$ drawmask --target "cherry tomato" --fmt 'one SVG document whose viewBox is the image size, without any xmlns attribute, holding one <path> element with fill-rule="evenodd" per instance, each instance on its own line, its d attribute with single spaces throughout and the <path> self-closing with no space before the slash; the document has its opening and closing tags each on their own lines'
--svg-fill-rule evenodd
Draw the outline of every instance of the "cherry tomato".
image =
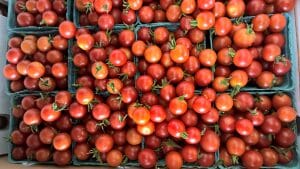
<svg viewBox="0 0 300 169">
<path fill-rule="evenodd" d="M 56 135 L 53 140 L 53 145 L 56 150 L 61 151 L 67 150 L 71 145 L 71 138 L 69 134 L 65 133 L 60 133 Z"/>
<path fill-rule="evenodd" d="M 64 22 L 60 23 L 59 28 L 59 32 L 61 36 L 67 39 L 70 39 L 74 37 L 75 36 L 76 28 L 74 24 L 70 21 L 62 21 Z"/>
</svg>

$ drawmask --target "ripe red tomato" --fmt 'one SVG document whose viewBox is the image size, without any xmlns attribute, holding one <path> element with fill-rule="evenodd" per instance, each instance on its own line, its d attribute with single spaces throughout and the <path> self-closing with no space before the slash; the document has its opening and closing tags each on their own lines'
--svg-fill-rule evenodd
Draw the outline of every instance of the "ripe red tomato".
<svg viewBox="0 0 300 169">
<path fill-rule="evenodd" d="M 236 129 L 237 133 L 243 136 L 247 136 L 251 135 L 254 129 L 253 125 L 251 121 L 247 119 L 238 119 L 236 122 Z"/>
<path fill-rule="evenodd" d="M 206 152 L 210 152 L 212 153 L 218 151 L 218 150 L 220 146 L 220 138 L 215 132 L 211 130 L 206 128 L 205 132 L 204 133 L 201 138 L 200 143 L 201 148 Z"/>
<path fill-rule="evenodd" d="M 183 159 L 180 153 L 175 151 L 171 151 L 169 152 L 168 152 L 165 158 L 165 160 L 167 168 L 174 169 L 181 169 L 183 164 Z"/>
<path fill-rule="evenodd" d="M 180 115 L 184 114 L 187 110 L 187 102 L 185 101 L 183 96 L 181 96 L 179 97 L 174 98 L 170 101 L 169 106 L 169 111 L 174 114 L 176 115 Z"/>
<path fill-rule="evenodd" d="M 238 50 L 237 50 L 233 58 L 233 61 L 234 65 L 240 68 L 245 68 L 249 66 L 252 62 L 253 61 L 253 57 L 249 50 L 247 49 L 240 49 Z"/>
<path fill-rule="evenodd" d="M 71 139 L 70 135 L 67 133 L 60 133 L 56 135 L 53 140 L 53 145 L 56 150 L 61 151 L 67 150 L 71 145 L 72 142 Z"/>
<path fill-rule="evenodd" d="M 167 114 L 163 106 L 159 105 L 155 105 L 151 107 L 150 110 L 150 117 L 151 121 L 156 122 L 154 123 L 159 123 L 163 122 L 166 118 L 166 114 Z"/>
<path fill-rule="evenodd" d="M 193 102 L 192 105 L 193 110 L 200 114 L 204 114 L 210 111 L 211 109 L 211 102 L 203 96 L 197 96 Z"/>
<path fill-rule="evenodd" d="M 215 7 L 215 2 L 216 4 L 215 0 L 197 0 L 198 8 L 200 8 L 202 10 L 210 10 Z"/>
<path fill-rule="evenodd" d="M 215 51 L 211 49 L 205 49 L 201 51 L 200 50 L 199 58 L 198 56 L 201 65 L 208 67 L 210 67 L 214 65 L 215 65 L 217 59 L 217 55 Z"/>
<path fill-rule="evenodd" d="M 201 30 L 208 30 L 214 26 L 215 24 L 215 17 L 213 13 L 209 11 L 203 11 L 199 13 L 196 18 L 196 21 L 191 23 L 193 25 L 191 26 L 196 26 Z"/>
<path fill-rule="evenodd" d="M 230 32 L 232 28 L 232 23 L 230 19 L 226 17 L 220 17 L 218 18 L 217 18 L 214 26 L 215 30 L 215 34 L 219 36 L 224 36 L 230 33 Z"/>
<path fill-rule="evenodd" d="M 189 129 L 188 127 L 186 131 L 187 137 L 185 138 L 185 142 L 189 144 L 198 144 L 200 142 L 201 138 L 201 133 L 199 129 L 195 127 L 189 127 Z"/>
<path fill-rule="evenodd" d="M 110 151 L 113 148 L 114 142 L 113 137 L 107 134 L 101 134 L 96 138 L 95 145 L 97 150 L 101 153 L 106 153 Z"/>
<path fill-rule="evenodd" d="M 152 168 L 156 165 L 157 161 L 157 157 L 155 153 L 152 149 L 146 148 L 144 149 L 142 149 L 138 154 L 138 161 L 141 166 L 141 167 L 146 168 Z"/>
<path fill-rule="evenodd" d="M 244 1 L 242 0 L 229 0 L 226 6 L 226 10 L 227 14 L 230 18 L 237 18 L 243 16 L 245 11 L 246 6 Z"/>
<path fill-rule="evenodd" d="M 85 51 L 87 51 L 93 48 L 95 43 L 95 39 L 94 38 L 91 34 L 85 33 L 86 34 L 82 34 L 77 37 L 77 43 L 78 47 Z"/>
<path fill-rule="evenodd" d="M 159 62 L 162 56 L 162 54 L 161 50 L 158 46 L 154 45 L 152 45 L 148 46 L 145 50 L 144 55 L 146 61 L 150 63 L 155 63 Z"/>
<path fill-rule="evenodd" d="M 155 126 L 153 122 L 151 121 L 147 121 L 149 122 L 143 125 L 137 125 L 137 129 L 139 133 L 145 136 L 147 136 L 153 134 L 155 130 Z"/>
<path fill-rule="evenodd" d="M 100 13 L 98 14 L 109 13 L 112 9 L 112 0 L 94 0 L 93 5 L 94 9 L 95 7 L 96 12 Z"/>
<path fill-rule="evenodd" d="M 281 107 L 278 109 L 276 113 L 279 120 L 285 123 L 289 123 L 295 120 L 297 115 L 297 114 L 296 110 L 292 107 L 288 106 L 284 106 L 282 107 Z"/>
<path fill-rule="evenodd" d="M 215 102 L 216 108 L 220 111 L 226 112 L 231 110 L 233 106 L 233 101 L 232 97 L 228 94 L 227 93 L 223 93 L 219 95 L 216 98 Z"/>
<path fill-rule="evenodd" d="M 41 117 L 44 121 L 48 122 L 52 122 L 56 120 L 60 117 L 61 113 L 61 112 L 57 106 L 56 104 L 48 104 L 42 108 L 41 111 Z"/>
<path fill-rule="evenodd" d="M 233 136 L 234 137 L 231 137 L 227 140 L 226 145 L 227 150 L 229 154 L 237 156 L 242 156 L 245 152 L 246 151 L 245 146 L 246 148 L 245 142 L 241 139 L 237 137 Z"/>
<path fill-rule="evenodd" d="M 64 22 L 60 23 L 59 28 L 59 32 L 61 36 L 67 39 L 70 39 L 74 37 L 75 36 L 76 28 L 74 24 L 72 23 L 74 22 L 68 21 L 62 21 Z"/>
<path fill-rule="evenodd" d="M 82 88 L 77 89 L 76 94 L 76 98 L 77 102 L 83 105 L 87 105 L 92 102 L 93 98 L 94 100 L 94 95 L 93 91 L 89 88 L 85 87 L 80 87 Z"/>
<path fill-rule="evenodd" d="M 186 137 L 186 133 L 185 126 L 183 122 L 177 119 L 173 119 L 168 122 L 168 128 L 167 126 L 168 133 L 172 136 L 176 138 L 184 138 Z"/>
<path fill-rule="evenodd" d="M 239 30 L 235 31 L 234 35 L 233 36 L 233 40 L 236 45 L 241 48 L 247 48 L 251 46 L 252 46 L 252 45 L 255 41 L 256 36 L 254 30 L 253 32 L 252 28 L 248 27 L 247 28 L 243 28 Z"/>
<path fill-rule="evenodd" d="M 37 125 L 41 123 L 42 121 L 41 117 L 40 116 L 40 111 L 37 109 L 35 108 L 31 108 L 27 110 L 24 114 L 23 119 L 25 124 L 30 125 Z"/>
<path fill-rule="evenodd" d="M 150 119 L 150 111 L 145 107 L 138 107 L 137 109 L 133 111 L 132 115 L 131 115 L 134 122 L 139 125 L 145 125 Z"/>
<path fill-rule="evenodd" d="M 180 44 L 177 44 L 172 50 L 171 48 L 170 55 L 171 59 L 176 63 L 182 63 L 186 62 L 189 57 L 189 52 L 188 48 L 184 45 Z"/>
<path fill-rule="evenodd" d="M 72 118 L 79 119 L 83 117 L 84 117 L 84 116 L 87 112 L 87 108 L 86 106 L 81 104 L 77 102 L 73 102 L 70 106 L 69 109 L 69 113 Z"/>
<path fill-rule="evenodd" d="M 194 0 L 183 0 L 180 5 L 180 7 L 181 11 L 185 14 L 191 14 L 195 11 L 196 7 L 196 1 Z"/>
</svg>

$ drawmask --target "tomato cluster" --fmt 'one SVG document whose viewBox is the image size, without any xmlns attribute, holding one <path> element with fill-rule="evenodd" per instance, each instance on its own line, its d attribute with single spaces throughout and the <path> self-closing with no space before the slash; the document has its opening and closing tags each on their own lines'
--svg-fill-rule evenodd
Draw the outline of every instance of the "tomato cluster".
<svg viewBox="0 0 300 169">
<path fill-rule="evenodd" d="M 53 34 L 35 35 L 27 34 L 22 36 L 21 34 L 12 34 L 12 37 L 9 39 L 8 44 L 9 49 L 7 50 L 6 55 L 7 64 L 3 67 L 3 73 L 4 77 L 10 81 L 9 89 L 11 93 L 27 90 L 32 91 L 37 90 L 49 92 L 50 91 L 67 89 L 67 81 L 68 68 L 66 59 L 67 53 L 68 43 L 67 39 L 64 38 L 58 34 Z"/>
<path fill-rule="evenodd" d="M 288 94 L 282 93 L 277 93 L 273 95 L 252 95 L 248 93 L 242 92 L 235 97 L 234 105 L 237 112 L 231 113 L 227 113 L 220 117 L 219 123 L 219 127 L 221 131 L 221 140 L 222 144 L 220 150 L 220 159 L 223 160 L 225 166 L 229 166 L 237 164 L 240 162 L 245 168 L 259 168 L 263 166 L 272 167 L 278 164 L 286 164 L 293 160 L 295 155 L 293 148 L 297 136 L 294 129 L 296 116 L 296 111 L 292 106 L 292 99 Z"/>
<path fill-rule="evenodd" d="M 16 14 L 16 20 L 17 26 L 22 27 L 39 26 L 50 26 L 54 27 L 59 25 L 62 21 L 66 20 L 67 5 L 65 1 L 66 0 L 16 0 L 14 4 L 14 11 Z"/>
<path fill-rule="evenodd" d="M 14 122 L 10 138 L 12 144 L 11 157 L 15 160 L 28 160 L 42 162 L 54 161 L 55 164 L 60 165 L 66 165 L 70 164 L 72 156 L 71 151 L 71 147 L 72 139 L 78 135 L 77 133 L 73 134 L 73 121 L 67 110 L 72 102 L 72 98 L 70 93 L 66 91 L 60 91 L 55 96 L 49 95 L 43 95 L 39 97 L 38 95 L 28 95 L 24 97 L 19 97 L 16 101 L 14 106 L 12 109 L 12 115 L 14 119 Z"/>
<path fill-rule="evenodd" d="M 294 125 L 297 113 L 293 106 L 293 98 L 287 93 L 277 93 L 271 88 L 283 84 L 292 67 L 291 56 L 285 56 L 286 38 L 284 30 L 288 22 L 284 14 L 278 13 L 292 10 L 296 0 L 253 0 L 249 1 L 237 0 L 222 1 L 208 0 L 125 0 L 74 0 L 74 22 L 56 20 L 55 24 L 44 18 L 42 22 L 50 26 L 58 26 L 59 35 L 52 37 L 27 35 L 23 37 L 14 37 L 10 39 L 6 56 L 8 64 L 3 69 L 4 76 L 11 81 L 10 88 L 14 92 L 25 89 L 51 92 L 47 95 L 24 95 L 11 110 L 15 124 L 10 138 L 13 145 L 11 152 L 12 158 L 17 161 L 28 159 L 40 162 L 54 161 L 57 165 L 67 165 L 72 163 L 76 165 L 87 164 L 102 165 L 114 167 L 130 165 L 137 162 L 143 168 L 166 167 L 172 169 L 179 169 L 186 165 L 198 167 L 241 166 L 248 168 L 273 167 L 279 164 L 288 164 L 296 156 L 294 146 L 296 139 Z M 57 10 L 54 3 L 58 6 L 64 0 L 18 0 L 15 7 L 21 17 L 36 8 L 36 16 L 43 17 L 44 13 L 51 13 L 50 9 Z M 65 63 L 64 54 L 69 54 L 70 71 Z M 249 88 L 266 92 L 255 95 Z M 28 12 L 21 12 L 22 8 L 24 3 Z M 29 27 L 32 23 L 18 24 Z M 43 15 L 39 13 L 43 6 Z M 67 71 L 71 77 L 67 80 Z M 70 53 L 65 52 L 68 46 Z M 65 91 L 68 85 L 70 91 Z M 163 159 L 165 164 L 159 163 Z"/>
<path fill-rule="evenodd" d="M 76 44 L 75 42 L 72 49 L 73 57 L 73 64 L 78 70 L 76 78 L 75 86 L 86 87 L 93 89 L 95 88 L 97 92 L 107 92 L 118 97 L 117 94 L 121 95 L 120 99 L 127 103 L 134 102 L 137 98 L 137 92 L 134 87 L 134 77 L 137 71 L 137 68 L 133 60 L 133 55 L 129 47 L 133 44 L 135 37 L 134 32 L 129 29 L 123 30 L 119 32 L 111 32 L 99 31 L 92 33 L 88 30 L 83 28 L 76 31 Z"/>
<path fill-rule="evenodd" d="M 285 56 L 283 53 L 286 39 L 282 32 L 288 22 L 283 14 L 275 14 L 269 17 L 267 14 L 258 14 L 249 21 L 245 23 L 238 20 L 232 24 L 228 18 L 222 17 L 218 18 L 215 25 L 215 36 L 212 41 L 212 45 L 217 54 L 217 64 L 215 74 L 216 76 L 212 86 L 219 86 L 223 84 L 224 88 L 216 91 L 221 92 L 228 88 L 228 84 L 226 88 L 223 83 L 226 78 L 239 76 L 239 79 L 236 79 L 233 87 L 237 86 L 242 87 L 246 85 L 251 86 L 254 84 L 258 87 L 264 89 L 282 85 L 284 82 L 284 76 L 291 70 L 291 65 L 290 56 Z M 214 83 L 216 81 L 220 81 L 218 82 Z"/>
</svg>

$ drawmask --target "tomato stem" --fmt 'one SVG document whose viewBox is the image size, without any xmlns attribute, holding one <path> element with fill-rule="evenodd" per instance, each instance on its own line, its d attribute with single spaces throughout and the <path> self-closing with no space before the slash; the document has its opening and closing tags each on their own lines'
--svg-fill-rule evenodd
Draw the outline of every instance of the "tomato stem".
<svg viewBox="0 0 300 169">
<path fill-rule="evenodd" d="M 239 164 L 239 157 L 235 155 L 232 155 L 232 162 L 234 165 Z"/>
<path fill-rule="evenodd" d="M 257 115 L 258 114 L 257 107 L 256 108 L 252 110 L 250 109 L 247 110 L 249 111 L 251 115 Z"/>
<path fill-rule="evenodd" d="M 93 3 L 89 2 L 86 4 L 85 5 L 86 11 L 85 9 L 86 14 L 91 13 L 93 10 Z"/>
<path fill-rule="evenodd" d="M 228 55 L 233 58 L 235 56 L 236 52 L 233 48 L 229 48 L 228 51 Z"/>
<path fill-rule="evenodd" d="M 197 20 L 191 20 L 190 23 L 191 27 L 194 28 L 198 26 L 198 24 Z"/>
<path fill-rule="evenodd" d="M 238 85 L 234 87 L 233 88 L 233 89 L 230 94 L 232 97 L 233 97 L 239 93 L 241 88 L 241 87 L 242 86 Z"/>
</svg>

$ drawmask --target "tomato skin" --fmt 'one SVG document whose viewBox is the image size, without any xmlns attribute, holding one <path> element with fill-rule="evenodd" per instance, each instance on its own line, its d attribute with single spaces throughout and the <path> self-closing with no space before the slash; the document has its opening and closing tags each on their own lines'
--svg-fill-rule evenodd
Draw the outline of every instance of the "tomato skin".
<svg viewBox="0 0 300 169">
<path fill-rule="evenodd" d="M 21 76 L 17 70 L 16 66 L 15 66 L 11 64 L 8 64 L 4 66 L 3 69 L 3 75 L 6 79 L 11 80 L 18 80 L 22 77 Z"/>
<path fill-rule="evenodd" d="M 230 33 L 230 32 L 232 28 L 232 23 L 230 19 L 226 17 L 220 17 L 218 18 L 217 18 L 214 26 L 215 28 L 215 34 L 219 36 L 224 36 Z"/>
<path fill-rule="evenodd" d="M 231 18 L 235 18 L 243 16 L 243 15 L 245 11 L 246 6 L 243 0 L 231 0 L 227 3 L 226 8 L 227 15 Z"/>
<path fill-rule="evenodd" d="M 291 146 L 295 143 L 296 139 L 296 136 L 293 130 L 289 128 L 282 128 L 275 136 L 275 140 L 276 144 L 277 144 L 282 147 L 287 148 Z"/>
<path fill-rule="evenodd" d="M 184 161 L 190 163 L 192 163 L 197 161 L 197 157 L 198 151 L 196 146 L 189 145 L 185 145 L 182 149 L 181 151 L 181 155 Z"/>
<path fill-rule="evenodd" d="M 284 107 L 280 107 L 277 111 L 276 113 L 278 118 L 278 119 L 284 123 L 289 123 L 295 120 L 297 115 L 297 114 L 296 110 L 292 107 L 288 106 L 282 106 Z"/>
<path fill-rule="evenodd" d="M 242 157 L 242 163 L 244 167 L 249 168 L 259 168 L 263 166 L 263 157 L 260 152 L 253 150 L 249 150 L 247 151 L 246 151 Z"/>
<path fill-rule="evenodd" d="M 152 149 L 146 148 L 142 150 L 138 153 L 138 161 L 141 166 L 141 167 L 146 168 L 153 168 L 155 166 L 157 161 L 157 157 L 155 153 Z"/>
<path fill-rule="evenodd" d="M 248 49 L 241 49 L 237 50 L 233 58 L 233 61 L 234 65 L 240 68 L 245 68 L 249 66 L 252 62 L 253 61 L 253 57 L 251 53 L 250 53 Z"/>
<path fill-rule="evenodd" d="M 152 77 L 151 77 L 147 75 L 142 75 L 138 77 L 136 81 L 136 88 L 140 91 L 145 93 L 146 92 L 152 91 L 151 90 L 153 84 L 153 80 Z"/>
<path fill-rule="evenodd" d="M 193 103 L 192 102 L 192 106 L 193 110 L 200 114 L 204 114 L 210 111 L 211 109 L 211 103 L 203 96 L 197 96 Z"/>
<path fill-rule="evenodd" d="M 80 144 L 76 144 L 74 148 L 74 153 L 75 157 L 79 160 L 87 160 L 90 156 L 88 152 L 90 151 L 90 148 L 88 144 L 86 143 L 78 143 Z"/>
<path fill-rule="evenodd" d="M 190 127 L 188 128 L 187 128 L 186 132 L 188 136 L 187 137 L 185 140 L 186 143 L 191 144 L 198 144 L 201 140 L 201 133 L 199 129 L 195 127 Z"/>
<path fill-rule="evenodd" d="M 278 154 L 276 151 L 271 148 L 264 148 L 260 150 L 261 155 L 262 153 L 263 158 L 263 162 L 264 166 L 275 166 L 278 162 L 279 159 Z"/>
<path fill-rule="evenodd" d="M 279 61 L 280 60 L 281 61 L 276 62 L 276 60 L 272 65 L 272 73 L 273 71 L 275 75 L 278 76 L 283 76 L 287 74 L 291 69 L 291 61 L 285 57 L 280 57 Z"/>
<path fill-rule="evenodd" d="M 169 6 L 166 11 L 166 17 L 169 22 L 178 22 L 179 18 L 180 20 L 181 11 L 180 6 L 175 4 L 173 4 Z"/>
<path fill-rule="evenodd" d="M 281 14 L 275 14 L 270 17 L 270 22 L 269 29 L 270 31 L 275 33 L 280 32 L 282 32 L 285 27 L 287 23 L 285 16 Z"/>
<path fill-rule="evenodd" d="M 175 151 L 171 151 L 169 152 L 168 152 L 165 158 L 166 166 L 171 169 L 181 169 L 183 164 L 183 160 L 181 155 L 179 155 L 181 154 Z"/>
<path fill-rule="evenodd" d="M 94 119 L 98 120 L 102 120 L 106 119 L 110 116 L 110 112 L 111 112 L 108 106 L 104 103 L 100 103 L 98 104 L 94 106 L 93 105 L 92 115 L 94 118 Z"/>
<path fill-rule="evenodd" d="M 76 28 L 74 24 L 72 23 L 74 22 L 68 21 L 62 21 L 64 22 L 60 23 L 59 28 L 59 32 L 61 36 L 67 39 L 70 39 L 74 37 L 75 36 Z"/>
<path fill-rule="evenodd" d="M 40 116 L 40 111 L 38 109 L 34 108 L 31 108 L 29 109 L 24 113 L 23 118 L 25 124 L 30 125 L 36 125 L 40 124 L 42 120 Z"/>
<path fill-rule="evenodd" d="M 77 125 L 73 127 L 70 133 L 70 134 L 72 141 L 75 141 L 77 143 L 86 142 L 88 137 L 88 133 L 87 131 L 83 125 Z"/>
<path fill-rule="evenodd" d="M 139 125 L 145 125 L 150 119 L 150 112 L 147 108 L 143 107 L 138 107 L 137 109 L 133 111 L 132 118 L 135 123 Z"/>
<path fill-rule="evenodd" d="M 87 107 L 77 102 L 73 102 L 70 106 L 69 108 L 69 112 L 70 116 L 76 119 L 79 119 L 83 117 L 87 112 Z"/>
<path fill-rule="evenodd" d="M 200 141 L 200 145 L 202 149 L 206 152 L 212 153 L 218 151 L 218 150 L 220 146 L 220 137 L 213 131 L 209 129 L 206 129 L 205 133 L 202 136 Z"/>
<path fill-rule="evenodd" d="M 207 30 L 213 27 L 215 23 L 215 17 L 213 13 L 208 11 L 203 11 L 198 14 L 196 18 L 197 26 L 200 30 Z"/>
<path fill-rule="evenodd" d="M 6 58 L 8 62 L 12 64 L 16 64 L 21 61 L 24 55 L 20 48 L 10 48 L 6 53 Z"/>
<path fill-rule="evenodd" d="M 53 154 L 53 160 L 55 164 L 60 166 L 64 166 L 68 165 L 71 161 L 72 156 L 70 151 L 69 150 L 66 150 L 62 151 L 55 151 Z"/>
<path fill-rule="evenodd" d="M 254 129 L 253 125 L 251 121 L 247 119 L 238 119 L 236 122 L 236 129 L 237 133 L 243 136 L 249 136 L 251 133 L 252 135 L 252 133 Z"/>
<path fill-rule="evenodd" d="M 174 114 L 176 115 L 180 115 L 184 114 L 187 110 L 187 102 L 183 99 L 185 98 L 179 97 L 175 98 L 174 98 L 170 101 L 169 106 L 169 111 Z"/>
<path fill-rule="evenodd" d="M 282 126 L 280 120 L 274 115 L 269 115 L 265 116 L 265 118 L 264 122 L 261 126 L 262 133 L 263 132 L 267 134 L 275 134 L 279 132 Z"/>
<path fill-rule="evenodd" d="M 198 8 L 202 10 L 210 10 L 215 7 L 215 2 L 216 4 L 215 0 L 197 0 Z"/>
<path fill-rule="evenodd" d="M 253 122 L 251 123 L 255 126 L 259 126 L 263 124 L 262 123 L 264 122 L 264 115 L 261 110 L 253 110 L 248 112 L 246 112 L 248 113 L 244 116 L 251 121 Z"/>
<path fill-rule="evenodd" d="M 145 51 L 144 54 L 145 60 L 150 63 L 155 63 L 159 62 L 162 56 L 162 54 L 161 50 L 158 46 L 154 45 L 150 45 L 152 46 L 148 46 Z"/>
<path fill-rule="evenodd" d="M 181 44 L 177 44 L 174 49 L 171 49 L 170 54 L 170 56 L 173 62 L 174 61 L 176 63 L 185 63 L 187 60 L 189 56 L 189 52 L 188 48 L 184 45 Z"/>
<path fill-rule="evenodd" d="M 183 122 L 177 119 L 173 119 L 169 121 L 167 129 L 169 134 L 174 137 L 177 138 L 181 138 L 183 133 L 185 132 L 185 126 Z"/>
<path fill-rule="evenodd" d="M 243 28 L 239 30 L 238 30 L 234 33 L 233 37 L 234 45 L 235 43 L 238 47 L 243 48 L 247 48 L 251 46 L 252 46 L 252 45 L 255 41 L 256 35 L 254 31 L 253 32 L 252 28 Z"/>
<path fill-rule="evenodd" d="M 67 150 L 71 145 L 71 138 L 69 134 L 67 133 L 60 133 L 56 135 L 53 139 L 53 145 L 56 150 L 61 151 Z"/>
<path fill-rule="evenodd" d="M 106 134 L 102 134 L 100 135 L 96 138 L 96 140 L 95 145 L 97 150 L 102 153 L 106 153 L 110 151 L 113 148 L 114 142 L 113 138 L 110 135 Z"/>
<path fill-rule="evenodd" d="M 242 156 L 245 152 L 246 151 L 245 146 L 246 146 L 244 141 L 241 139 L 237 137 L 233 136 L 234 137 L 231 137 L 227 140 L 226 145 L 227 150 L 229 154 L 237 156 Z"/>
<path fill-rule="evenodd" d="M 79 47 L 80 48 L 85 51 L 87 51 L 93 48 L 95 43 L 95 40 L 93 36 L 87 33 L 86 34 L 82 34 L 77 37 L 77 44 Z"/>
<path fill-rule="evenodd" d="M 153 105 L 150 109 L 150 118 L 153 122 L 158 123 L 159 123 L 163 122 L 166 118 L 166 112 L 163 106 L 159 105 Z"/>
<path fill-rule="evenodd" d="M 142 125 L 138 125 L 137 128 L 138 132 L 143 135 L 146 136 L 153 134 L 155 130 L 155 126 L 153 122 L 152 121 L 148 121 L 146 124 Z"/>
<path fill-rule="evenodd" d="M 231 110 L 233 106 L 233 101 L 232 97 L 228 94 L 227 93 L 224 93 L 220 94 L 220 95 L 216 97 L 215 104 L 217 109 L 221 111 L 226 112 Z"/>
<path fill-rule="evenodd" d="M 195 80 L 198 85 L 202 87 L 207 86 L 213 81 L 213 74 L 211 70 L 207 68 L 202 68 L 198 70 L 195 75 Z"/>
<path fill-rule="evenodd" d="M 41 117 L 44 121 L 48 122 L 52 122 L 56 120 L 60 117 L 61 113 L 61 112 L 56 110 L 53 108 L 53 104 L 48 104 L 42 108 L 41 113 Z"/>
<path fill-rule="evenodd" d="M 291 108 L 292 104 L 292 100 L 290 96 L 286 94 L 282 93 L 278 93 L 278 94 L 273 95 L 272 100 L 269 102 L 273 102 L 269 104 L 271 104 L 270 107 L 272 106 L 273 107 L 277 110 L 282 107 L 286 106 L 290 106 Z"/>
<path fill-rule="evenodd" d="M 94 9 L 95 7 L 96 12 L 100 13 L 98 14 L 109 13 L 112 9 L 112 1 L 110 0 L 94 0 L 93 5 Z"/>
<path fill-rule="evenodd" d="M 83 105 L 87 105 L 87 104 L 91 103 L 91 102 L 94 98 L 94 94 L 92 90 L 90 88 L 84 87 L 80 87 L 82 88 L 77 89 L 76 94 L 76 99 L 78 102 L 79 103 Z"/>
<path fill-rule="evenodd" d="M 217 55 L 215 51 L 211 49 L 205 49 L 201 51 L 200 50 L 199 58 L 198 56 L 201 65 L 208 67 L 210 67 L 214 65 L 215 65 L 217 59 Z"/>
</svg>

